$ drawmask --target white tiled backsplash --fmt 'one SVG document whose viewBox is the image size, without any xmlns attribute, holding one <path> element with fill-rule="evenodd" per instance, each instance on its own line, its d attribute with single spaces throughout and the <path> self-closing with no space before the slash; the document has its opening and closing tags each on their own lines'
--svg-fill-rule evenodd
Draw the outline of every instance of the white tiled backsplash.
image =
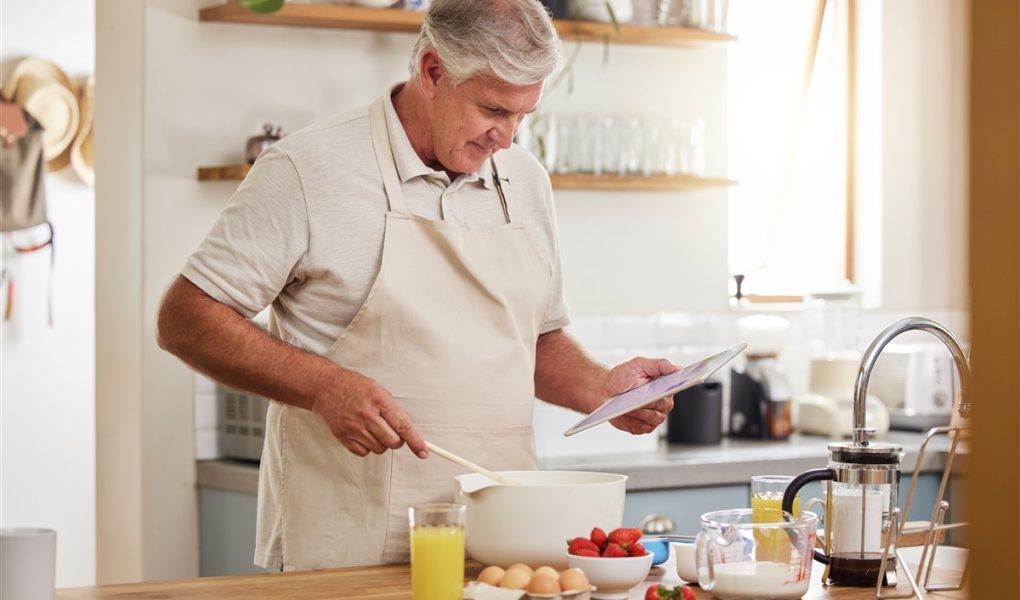
<svg viewBox="0 0 1020 600">
<path fill-rule="evenodd" d="M 673 312 L 650 315 L 576 316 L 566 331 L 581 343 L 596 360 L 610 367 L 636 356 L 663 357 L 679 364 L 687 364 L 741 342 L 736 331 L 735 320 L 752 312 L 747 310 L 716 312 Z M 651 434 L 634 436 L 618 431 L 607 423 L 566 438 L 561 433 L 581 418 L 580 414 L 542 402 L 537 402 L 534 415 L 536 449 L 539 456 L 559 456 L 648 451 L 656 448 L 664 427 Z M 899 319 L 911 316 L 923 316 L 942 323 L 963 342 L 969 339 L 966 311 L 951 309 L 865 311 L 861 312 L 859 342 L 861 351 L 887 326 Z M 778 306 L 767 311 L 755 310 L 780 315 L 790 321 L 791 326 L 780 362 L 789 379 L 795 395 L 806 391 L 809 351 L 803 328 L 803 311 L 793 306 Z M 201 459 L 218 458 L 216 384 L 203 376 L 196 375 L 195 396 L 196 458 Z M 714 377 L 723 383 L 724 421 L 728 395 L 728 366 L 724 368 Z M 930 341 L 930 334 L 911 332 L 896 341 Z"/>
</svg>

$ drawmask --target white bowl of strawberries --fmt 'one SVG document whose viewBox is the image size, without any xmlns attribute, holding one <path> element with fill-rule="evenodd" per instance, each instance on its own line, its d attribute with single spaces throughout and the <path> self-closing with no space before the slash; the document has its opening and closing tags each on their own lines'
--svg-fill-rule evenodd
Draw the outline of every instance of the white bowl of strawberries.
<svg viewBox="0 0 1020 600">
<path fill-rule="evenodd" d="M 644 582 L 652 565 L 653 555 L 644 548 L 639 541 L 642 534 L 638 528 L 615 528 L 607 534 L 603 529 L 595 527 L 587 537 L 575 537 L 568 542 L 567 560 L 570 567 L 582 569 L 596 590 L 591 594 L 593 598 L 606 599 L 627 599 L 632 589 Z"/>
</svg>

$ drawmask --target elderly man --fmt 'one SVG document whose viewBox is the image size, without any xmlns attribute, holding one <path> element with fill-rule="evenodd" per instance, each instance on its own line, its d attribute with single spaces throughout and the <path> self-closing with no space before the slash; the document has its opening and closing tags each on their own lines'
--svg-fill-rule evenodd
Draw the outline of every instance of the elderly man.
<svg viewBox="0 0 1020 600">
<path fill-rule="evenodd" d="M 261 156 L 207 237 L 166 293 L 159 314 L 159 345 L 221 382 L 272 398 L 260 474 L 256 564 L 287 570 L 408 560 L 407 507 L 415 503 L 450 500 L 456 466 L 428 455 L 425 439 L 496 470 L 535 469 L 532 417 L 534 397 L 587 413 L 610 397 L 678 368 L 667 361 L 637 358 L 609 370 L 593 361 L 561 330 L 567 323 L 550 181 L 538 162 L 511 141 L 522 119 L 537 107 L 544 82 L 557 66 L 561 48 L 552 23 L 538 0 L 436 0 L 428 13 L 411 61 L 409 81 L 392 87 L 371 106 L 341 114 L 287 136 Z M 612 421 L 616 427 L 634 433 L 648 433 L 664 419 L 673 402 L 668 398 Z M 271 304 L 269 336 L 247 320 Z"/>
</svg>

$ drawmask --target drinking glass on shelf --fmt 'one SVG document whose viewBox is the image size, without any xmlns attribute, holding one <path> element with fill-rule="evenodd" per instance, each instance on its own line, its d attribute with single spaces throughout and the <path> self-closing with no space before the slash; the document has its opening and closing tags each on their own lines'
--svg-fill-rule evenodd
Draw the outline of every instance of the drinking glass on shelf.
<svg viewBox="0 0 1020 600">
<path fill-rule="evenodd" d="M 705 28 L 718 33 L 727 33 L 728 29 L 728 0 L 710 0 L 709 14 Z"/>
<path fill-rule="evenodd" d="M 598 142 L 599 134 L 596 118 L 586 115 L 578 115 L 573 118 L 570 138 L 572 142 L 571 147 L 571 164 L 573 172 L 580 173 L 595 173 L 596 154 L 600 150 Z"/>
<path fill-rule="evenodd" d="M 641 171 L 644 141 L 643 129 L 640 118 L 634 116 L 627 116 L 622 118 L 619 127 L 619 148 L 620 156 L 618 174 L 622 175 L 635 174 Z"/>
<path fill-rule="evenodd" d="M 554 166 L 550 172 L 561 174 L 566 174 L 570 173 L 574 170 L 572 149 L 575 142 L 573 135 L 574 130 L 573 117 L 568 115 L 561 115 L 556 118 L 555 130 L 556 132 L 556 148 Z"/>
<path fill-rule="evenodd" d="M 536 115 L 530 118 L 530 140 L 529 149 L 549 173 L 553 173 L 555 168 L 558 149 L 558 129 L 557 120 L 554 115 Z"/>
<path fill-rule="evenodd" d="M 676 118 L 661 117 L 648 121 L 644 152 L 644 159 L 642 171 L 643 175 L 675 175 L 678 170 L 678 147 L 681 143 L 679 127 L 679 122 Z"/>
<path fill-rule="evenodd" d="M 465 553 L 464 530 L 466 510 L 466 505 L 441 503 L 414 505 L 409 508 L 411 572 L 413 600 L 460 600 L 464 583 Z"/>
<path fill-rule="evenodd" d="M 630 23 L 645 26 L 653 26 L 657 24 L 657 17 L 659 5 L 663 0 L 632 0 L 633 10 L 633 16 Z"/>
<path fill-rule="evenodd" d="M 598 136 L 600 149 L 596 167 L 598 174 L 618 174 L 620 161 L 620 136 L 619 119 L 613 116 L 605 116 L 600 119 Z"/>
<path fill-rule="evenodd" d="M 706 146 L 705 123 L 703 118 L 696 118 L 692 120 L 689 135 L 689 144 L 691 155 L 691 173 L 696 176 L 703 177 L 706 175 Z"/>
</svg>

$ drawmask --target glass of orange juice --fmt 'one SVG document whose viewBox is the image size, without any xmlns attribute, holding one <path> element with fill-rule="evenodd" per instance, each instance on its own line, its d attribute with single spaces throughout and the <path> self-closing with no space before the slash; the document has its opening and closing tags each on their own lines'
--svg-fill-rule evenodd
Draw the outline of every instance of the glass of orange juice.
<svg viewBox="0 0 1020 600">
<path fill-rule="evenodd" d="M 783 522 L 782 499 L 786 489 L 793 478 L 792 476 L 766 475 L 752 476 L 751 485 L 751 500 L 752 518 L 754 523 Z M 788 559 L 790 548 L 790 541 L 782 530 L 763 530 L 753 532 L 759 548 L 759 554 L 769 560 L 783 561 Z M 794 498 L 793 516 L 800 515 L 799 496 Z"/>
<path fill-rule="evenodd" d="M 409 508 L 412 588 L 413 600 L 461 600 L 464 582 L 465 551 L 464 546 L 464 529 L 466 506 L 458 504 L 437 503 L 416 505 Z"/>
<path fill-rule="evenodd" d="M 751 507 L 754 511 L 755 522 L 775 522 L 782 521 L 782 499 L 786 489 L 794 476 L 766 475 L 752 476 L 751 483 Z M 793 516 L 799 515 L 799 496 L 794 497 Z"/>
</svg>

